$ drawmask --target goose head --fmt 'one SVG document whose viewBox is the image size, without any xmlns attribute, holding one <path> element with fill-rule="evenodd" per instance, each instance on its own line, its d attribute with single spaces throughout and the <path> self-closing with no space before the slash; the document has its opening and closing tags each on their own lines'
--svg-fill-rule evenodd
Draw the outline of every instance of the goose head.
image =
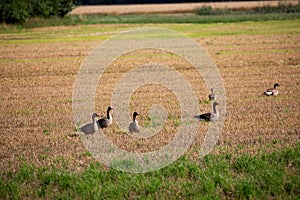
<svg viewBox="0 0 300 200">
<path fill-rule="evenodd" d="M 92 119 L 94 123 L 96 121 L 96 117 L 100 117 L 101 116 L 96 113 L 93 113 L 92 115 Z"/>
<path fill-rule="evenodd" d="M 274 89 L 275 89 L 279 86 L 281 86 L 277 83 L 274 84 Z"/>
<path fill-rule="evenodd" d="M 109 106 L 107 109 L 107 119 L 112 121 L 112 115 L 110 113 L 113 109 L 113 108 Z"/>
<path fill-rule="evenodd" d="M 93 113 L 92 115 L 92 119 L 93 121 L 96 117 L 100 117 L 101 116 L 96 113 Z"/>
<path fill-rule="evenodd" d="M 137 115 L 138 117 L 139 113 L 138 112 L 134 112 L 133 115 L 133 121 L 135 121 Z"/>
<path fill-rule="evenodd" d="M 217 107 L 215 106 L 219 105 L 219 103 L 215 101 L 213 104 L 213 107 Z"/>
<path fill-rule="evenodd" d="M 107 109 L 107 117 L 108 117 L 110 113 L 113 109 L 113 108 L 109 106 Z"/>
</svg>

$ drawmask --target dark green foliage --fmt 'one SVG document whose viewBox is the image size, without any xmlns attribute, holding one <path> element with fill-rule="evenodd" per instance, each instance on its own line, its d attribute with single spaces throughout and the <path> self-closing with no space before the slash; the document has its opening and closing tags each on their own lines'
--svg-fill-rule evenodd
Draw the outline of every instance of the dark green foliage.
<svg viewBox="0 0 300 200">
<path fill-rule="evenodd" d="M 231 9 L 214 9 L 210 6 L 203 6 L 197 9 L 196 10 L 196 14 L 201 15 L 232 15 L 251 14 L 260 14 L 279 13 L 299 13 L 300 11 L 300 4 L 294 5 L 282 3 L 283 4 L 279 4 L 279 6 L 275 7 L 268 6 L 256 7 L 252 9 L 239 9 L 235 10 Z"/>
<path fill-rule="evenodd" d="M 51 0 L 42 0 L 44 1 L 36 0 L 31 0 L 31 16 L 36 16 L 43 17 L 47 18 L 48 17 L 52 14 L 52 10 L 53 10 L 51 3 Z"/>
<path fill-rule="evenodd" d="M 51 2 L 55 2 L 55 6 L 56 4 L 54 15 L 58 16 L 63 17 L 69 12 L 73 9 L 74 6 L 73 1 L 74 0 L 56 0 Z"/>
<path fill-rule="evenodd" d="M 3 0 L 1 1 L 0 2 L 0 20 L 1 22 L 6 21 L 4 22 L 9 23 L 24 22 L 30 15 L 30 13 L 28 11 L 30 8 L 29 4 L 25 1 L 21 0 Z"/>
<path fill-rule="evenodd" d="M 26 0 L 28 1 L 20 0 L 2 0 L 0 3 L 0 22 L 11 23 L 22 23 L 26 21 L 30 17 L 40 17 L 47 18 L 51 16 L 57 16 L 62 17 L 64 16 L 73 9 L 73 0 Z"/>
</svg>

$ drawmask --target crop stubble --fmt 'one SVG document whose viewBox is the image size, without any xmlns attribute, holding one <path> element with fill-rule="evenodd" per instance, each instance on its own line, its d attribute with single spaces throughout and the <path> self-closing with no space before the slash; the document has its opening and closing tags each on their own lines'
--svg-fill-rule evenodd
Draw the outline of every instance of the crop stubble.
<svg viewBox="0 0 300 200">
<path fill-rule="evenodd" d="M 185 3 L 163 4 L 145 4 L 123 5 L 103 5 L 83 6 L 79 6 L 74 9 L 71 13 L 72 14 L 82 15 L 87 14 L 118 14 L 116 15 L 123 14 L 146 14 L 161 13 L 165 14 L 170 13 L 192 13 L 198 8 L 205 6 L 210 6 L 215 9 L 251 9 L 257 7 L 268 6 L 275 7 L 283 3 L 288 4 L 295 5 L 299 4 L 297 0 L 270 0 L 266 1 L 248 1 L 241 2 L 243 1 L 237 2 L 216 2 L 194 3 Z"/>
<path fill-rule="evenodd" d="M 0 154 L 0 170 L 16 169 L 24 162 L 32 163 L 39 166 L 66 167 L 71 170 L 79 170 L 88 165 L 89 161 L 93 160 L 80 141 L 79 137 L 68 137 L 74 130 L 72 111 L 72 95 L 73 85 L 78 69 L 90 51 L 96 47 L 97 41 L 83 41 L 28 44 L 2 44 L 0 49 L 1 87 L 0 127 L 1 131 Z M 300 83 L 299 54 L 300 45 L 299 34 L 242 34 L 240 35 L 226 35 L 199 37 L 195 38 L 209 53 L 219 69 L 225 85 L 227 98 L 227 109 L 225 126 L 221 137 L 213 152 L 227 151 L 234 154 L 238 154 L 243 152 L 255 154 L 262 149 L 268 151 L 292 145 L 299 141 L 300 119 L 299 113 L 300 107 L 298 87 Z M 129 70 L 144 63 L 157 62 L 163 63 L 180 72 L 189 82 L 200 100 L 199 104 L 201 112 L 205 112 L 211 109 L 209 104 L 205 103 L 209 92 L 199 74 L 187 63 L 179 57 L 163 51 L 150 49 L 131 52 L 119 58 L 108 67 L 99 83 L 96 95 L 96 110 L 103 115 L 110 102 L 113 87 L 123 74 Z M 136 109 L 141 113 L 140 122 L 141 126 L 147 122 L 147 112 L 153 103 L 163 104 L 169 116 L 162 131 L 148 140 L 135 139 L 126 135 L 114 125 L 106 130 L 105 134 L 121 148 L 136 152 L 145 152 L 156 150 L 170 141 L 174 136 L 180 114 L 179 104 L 174 96 L 167 88 L 163 88 L 156 85 L 148 85 L 139 89 L 133 94 L 130 108 L 131 112 Z M 196 138 L 191 148 L 187 153 L 190 158 L 196 158 L 209 124 L 199 123 L 199 130 Z M 265 98 L 262 93 L 265 88 L 272 86 L 276 82 L 280 82 L 280 96 Z M 14 38 L 13 34 L 7 34 L 8 40 Z M 41 28 L 42 33 L 48 31 Z"/>
</svg>

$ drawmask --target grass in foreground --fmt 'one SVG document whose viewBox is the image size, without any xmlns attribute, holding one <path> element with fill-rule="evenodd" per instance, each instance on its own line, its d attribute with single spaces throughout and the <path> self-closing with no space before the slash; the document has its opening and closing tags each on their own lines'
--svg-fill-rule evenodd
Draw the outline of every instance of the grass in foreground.
<svg viewBox="0 0 300 200">
<path fill-rule="evenodd" d="M 92 164 L 82 172 L 78 173 L 70 172 L 64 170 L 44 168 L 37 168 L 25 164 L 17 173 L 9 172 L 2 172 L 0 180 L 0 199 L 42 198 L 57 199 L 127 199 L 134 198 L 141 199 L 145 198 L 152 199 L 182 199 L 191 198 L 212 199 L 231 198 L 254 199 L 295 199 L 299 198 L 300 192 L 300 142 L 295 147 L 268 154 L 263 154 L 256 156 L 244 155 L 234 158 L 229 154 L 217 155 L 208 155 L 197 164 L 191 162 L 185 157 L 183 157 L 171 165 L 158 171 L 144 174 L 131 174 L 117 171 L 113 169 L 106 170 L 97 163 Z"/>
</svg>

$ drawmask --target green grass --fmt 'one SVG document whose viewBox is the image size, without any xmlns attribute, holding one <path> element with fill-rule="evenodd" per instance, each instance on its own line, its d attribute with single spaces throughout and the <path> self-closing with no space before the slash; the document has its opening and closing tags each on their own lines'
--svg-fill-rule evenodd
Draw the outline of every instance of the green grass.
<svg viewBox="0 0 300 200">
<path fill-rule="evenodd" d="M 25 23 L 17 25 L 0 25 L 1 32 L 24 29 L 41 27 L 58 26 L 88 25 L 89 24 L 139 24 L 152 23 L 156 24 L 169 23 L 200 23 L 204 24 L 213 23 L 228 23 L 232 22 L 255 21 L 285 20 L 300 19 L 300 12 L 294 13 L 270 13 L 248 14 L 250 13 L 242 14 L 233 14 L 209 15 L 185 14 L 139 14 L 117 15 L 84 15 L 80 16 L 76 15 L 69 16 L 62 18 L 53 17 L 48 19 L 36 18 L 27 20 Z"/>
<path fill-rule="evenodd" d="M 90 41 L 102 41 L 119 32 L 142 27 L 158 27 L 172 29 L 182 33 L 192 38 L 231 35 L 241 35 L 274 34 L 300 34 L 300 19 L 295 20 L 282 20 L 270 21 L 250 22 L 230 23 L 202 24 L 195 23 L 177 24 L 173 23 L 165 24 L 122 24 L 110 26 L 96 26 L 92 25 L 76 26 L 70 28 L 50 29 L 16 29 L 11 26 L 4 28 L 0 26 L 0 34 L 9 34 L 6 39 L 4 36 L 0 41 L 0 45 L 15 45 L 47 43 L 53 43 L 55 42 L 60 43 L 67 42 Z M 36 58 L 34 59 L 18 59 L 13 61 L 13 62 L 48 61 L 52 61 L 51 58 Z M 0 62 L 12 62 L 11 60 L 2 59 Z M 71 59 L 69 58 L 61 58 L 64 59 Z M 293 41 L 286 41 L 291 43 Z M 224 53 L 223 51 L 218 53 Z"/>
<path fill-rule="evenodd" d="M 294 13 L 280 14 L 282 15 L 271 13 L 266 14 L 255 14 L 257 15 L 249 14 L 243 14 L 235 15 L 231 14 L 221 15 L 207 15 L 205 16 L 189 14 L 154 14 L 148 15 L 150 14 L 130 15 L 87 15 L 82 17 L 82 23 L 87 24 L 112 23 L 116 23 L 118 24 L 123 23 L 127 24 L 128 23 L 143 23 L 141 24 L 148 23 L 214 23 L 219 22 L 226 23 L 231 22 L 254 21 L 278 20 L 283 19 L 299 19 L 299 13 Z"/>
<path fill-rule="evenodd" d="M 132 198 L 141 199 L 220 199 L 224 198 L 237 199 L 298 199 L 300 192 L 300 142 L 294 147 L 271 153 L 266 153 L 255 156 L 251 156 L 246 154 L 235 157 L 227 153 L 220 155 L 208 155 L 197 164 L 183 157 L 169 166 L 158 171 L 144 174 L 133 174 L 117 171 L 113 169 L 107 170 L 97 163 L 93 163 L 87 168 L 83 172 L 77 173 L 59 169 L 43 167 L 44 168 L 37 168 L 24 164 L 17 173 L 9 172 L 1 172 L 0 185 L 0 199 L 20 199 L 25 198 L 34 199 L 38 198 L 59 199 L 128 199 Z"/>
</svg>

